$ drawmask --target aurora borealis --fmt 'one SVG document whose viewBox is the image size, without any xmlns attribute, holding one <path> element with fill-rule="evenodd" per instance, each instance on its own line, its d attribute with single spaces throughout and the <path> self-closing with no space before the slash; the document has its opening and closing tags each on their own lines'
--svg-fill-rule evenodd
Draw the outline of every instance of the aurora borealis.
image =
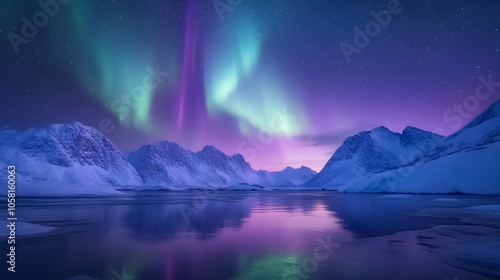
<svg viewBox="0 0 500 280">
<path fill-rule="evenodd" d="M 404 11 L 392 17 L 391 23 L 348 63 L 339 47 L 342 42 L 352 43 L 356 27 L 363 29 L 373 18 L 370 12 L 386 9 L 388 1 L 285 1 L 243 0 L 220 18 L 212 0 L 155 1 L 69 1 L 67 5 L 58 4 L 59 9 L 29 42 L 18 44 L 18 54 L 14 50 L 8 34 L 14 33 L 22 37 L 24 17 L 32 22 L 34 14 L 42 9 L 36 1 L 5 0 L 0 4 L 1 92 L 0 125 L 27 128 L 62 122 L 78 121 L 97 128 L 103 119 L 109 119 L 116 129 L 105 133 L 121 150 L 133 150 L 144 144 L 168 139 L 195 151 L 212 144 L 227 154 L 242 153 L 256 169 L 280 170 L 289 165 L 295 167 L 306 165 L 319 171 L 344 138 L 360 131 L 382 125 L 399 132 L 409 125 L 432 131 L 439 129 L 446 135 L 458 130 L 445 113 L 463 104 L 481 82 L 478 77 L 500 82 L 500 3 L 496 1 L 399 1 Z M 500 88 L 474 110 L 456 114 L 462 122 L 467 122 L 500 97 Z"/>
</svg>

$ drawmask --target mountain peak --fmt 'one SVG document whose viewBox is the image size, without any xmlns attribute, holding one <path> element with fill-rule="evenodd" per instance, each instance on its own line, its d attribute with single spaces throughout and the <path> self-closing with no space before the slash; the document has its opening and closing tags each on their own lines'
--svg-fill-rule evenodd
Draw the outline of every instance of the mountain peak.
<svg viewBox="0 0 500 280">
<path fill-rule="evenodd" d="M 491 119 L 500 117 L 500 99 L 493 103 L 484 111 L 477 116 L 470 122 L 461 129 L 455 133 L 451 136 L 449 137 L 454 137 L 459 134 L 463 131 L 468 129 L 479 125 Z"/>
<path fill-rule="evenodd" d="M 171 141 L 165 140 L 163 140 L 158 142 L 155 144 L 160 144 L 166 146 L 180 146 L 176 143 Z"/>
<path fill-rule="evenodd" d="M 384 143 L 388 143 L 396 141 L 398 141 L 401 136 L 401 134 L 396 132 L 391 131 L 391 130 L 384 126 L 380 126 L 380 127 L 375 128 L 368 132 L 368 137 L 363 137 L 365 138 L 369 141 L 374 141 L 374 143 L 378 143 L 379 144 L 384 145 Z"/>
<path fill-rule="evenodd" d="M 445 139 L 445 136 L 437 134 L 411 126 L 407 126 L 403 131 L 400 139 L 402 144 L 407 146 L 410 145 L 421 145 L 426 143 L 430 144 L 434 143 L 435 144 L 439 143 Z"/>
<path fill-rule="evenodd" d="M 204 152 L 222 152 L 215 147 L 216 146 L 210 145 L 206 145 L 206 147 L 205 145 L 201 151 Z"/>
<path fill-rule="evenodd" d="M 302 166 L 298 169 L 303 170 L 308 170 L 315 171 L 310 168 L 306 166 Z"/>
<path fill-rule="evenodd" d="M 369 131 L 361 132 L 353 136 L 347 138 L 339 148 L 335 151 L 333 155 L 315 179 L 311 183 L 318 184 L 332 180 L 333 184 L 339 186 L 355 177 L 379 172 L 400 166 L 402 164 L 401 159 L 409 158 L 409 154 L 418 146 L 426 149 L 434 146 L 426 144 L 434 142 L 439 142 L 439 138 L 444 137 L 412 127 L 407 127 L 402 134 L 394 132 L 384 126 L 380 126 Z"/>
<path fill-rule="evenodd" d="M 126 157 L 138 172 L 144 183 L 157 186 L 178 188 L 179 187 L 228 187 L 235 184 L 256 184 L 270 186 L 294 186 L 299 185 L 306 181 L 311 179 L 316 173 L 313 171 L 302 170 L 297 170 L 290 167 L 286 173 L 277 172 L 257 171 L 251 168 L 250 164 L 246 162 L 241 154 L 237 154 L 229 156 L 224 153 L 213 146 L 209 145 L 205 146 L 202 150 L 195 153 L 181 148 L 175 149 L 170 148 L 174 143 L 164 141 L 162 145 L 168 145 L 168 147 L 163 149 L 154 149 L 143 146 L 134 152 L 128 153 Z"/>
<path fill-rule="evenodd" d="M 178 150 L 183 149 L 181 146 L 174 142 L 164 140 L 151 144 L 147 144 L 140 147 L 141 150 L 141 148 L 154 149 L 161 149 L 172 150 L 170 149 Z"/>
<path fill-rule="evenodd" d="M 407 126 L 403 131 L 402 133 L 403 137 L 406 136 L 424 135 L 429 136 L 433 136 L 440 137 L 444 138 L 444 136 L 428 131 L 418 128 L 411 126 Z"/>
<path fill-rule="evenodd" d="M 233 154 L 235 155 L 231 156 L 232 159 L 241 166 L 245 167 L 246 168 L 251 168 L 251 167 L 250 163 L 247 162 L 241 154 Z"/>
<path fill-rule="evenodd" d="M 379 126 L 377 127 L 372 129 L 371 131 L 376 132 L 393 132 L 391 131 L 386 127 L 384 126 Z"/>
<path fill-rule="evenodd" d="M 303 174 L 308 174 L 312 176 L 315 176 L 318 172 L 312 169 L 307 166 L 302 165 L 302 166 L 298 168 L 294 168 L 290 167 L 289 172 L 299 172 Z"/>
<path fill-rule="evenodd" d="M 212 145 L 206 145 L 199 153 L 204 155 L 222 157 L 227 157 L 227 155 Z"/>
<path fill-rule="evenodd" d="M 99 139 L 104 139 L 109 141 L 103 134 L 101 131 L 93 127 L 84 125 L 80 122 L 75 121 L 75 122 L 62 123 L 49 125 L 44 128 L 36 128 L 28 130 L 37 133 L 47 133 L 55 135 L 60 135 L 56 137 L 59 137 L 73 135 L 74 137 L 78 137 Z"/>
<path fill-rule="evenodd" d="M 93 129 L 95 128 L 91 127 L 85 125 L 78 121 L 73 121 L 75 122 L 62 123 L 49 125 L 48 127 L 51 128 L 70 128 L 89 129 Z"/>
<path fill-rule="evenodd" d="M 418 132 L 423 132 L 424 130 L 411 126 L 407 126 L 407 128 L 406 126 L 402 133 L 405 134 L 405 133 Z"/>
<path fill-rule="evenodd" d="M 392 131 L 391 130 L 384 126 L 379 126 L 369 131 L 369 135 L 372 137 L 374 136 L 378 138 L 379 137 L 384 138 L 398 136 L 399 138 L 400 134 Z"/>
<path fill-rule="evenodd" d="M 29 170 L 34 179 L 49 183 L 63 182 L 73 184 L 106 185 L 118 186 L 137 185 L 142 183 L 136 171 L 124 158 L 119 150 L 97 129 L 86 126 L 79 122 L 54 124 L 39 128 L 33 128 L 20 131 L 14 131 L 13 137 L 2 137 L 2 147 L 0 147 L 0 161 L 9 162 L 23 166 L 25 170 Z"/>
<path fill-rule="evenodd" d="M 305 171 L 309 171 L 309 170 L 313 171 L 313 170 L 306 166 L 302 166 L 298 168 L 290 167 L 292 166 L 287 166 L 286 168 L 281 171 L 299 171 L 297 170 Z"/>
<path fill-rule="evenodd" d="M 67 123 L 67 125 L 79 127 L 88 127 L 86 126 L 82 123 L 78 121 L 75 121 Z"/>
<path fill-rule="evenodd" d="M 286 168 L 281 171 L 285 171 L 290 170 L 295 170 L 295 168 L 288 166 Z"/>
</svg>

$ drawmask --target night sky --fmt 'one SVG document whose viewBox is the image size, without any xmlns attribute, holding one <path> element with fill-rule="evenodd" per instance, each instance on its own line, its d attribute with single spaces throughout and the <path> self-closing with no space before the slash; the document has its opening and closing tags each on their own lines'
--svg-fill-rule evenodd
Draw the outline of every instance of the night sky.
<svg viewBox="0 0 500 280">
<path fill-rule="evenodd" d="M 195 152 L 210 143 L 227 154 L 242 153 L 256 169 L 280 170 L 289 165 L 295 167 L 306 165 L 318 171 L 347 136 L 381 125 L 400 133 L 407 125 L 449 135 L 500 97 L 500 86 L 485 86 L 488 80 L 500 83 L 500 1 L 417 1 L 401 0 L 400 4 L 377 0 L 322 1 L 230 0 L 200 0 L 166 1 L 74 0 L 65 5 L 47 7 L 52 16 L 45 17 L 37 1 L 2 0 L 0 6 L 0 125 L 22 129 L 75 121 L 100 129 L 122 150 L 133 150 L 144 144 L 170 139 Z M 355 43 L 356 27 L 363 31 L 368 23 L 371 28 L 367 33 L 373 35 L 368 43 L 359 38 Z M 392 19 L 386 28 L 375 22 L 371 11 Z M 37 32 L 26 26 L 23 16 L 32 24 L 34 15 L 39 26 Z M 346 57 L 340 46 L 342 42 L 353 52 Z M 379 13 L 383 9 L 395 12 Z M 482 84 L 478 95 L 474 92 Z"/>
</svg>

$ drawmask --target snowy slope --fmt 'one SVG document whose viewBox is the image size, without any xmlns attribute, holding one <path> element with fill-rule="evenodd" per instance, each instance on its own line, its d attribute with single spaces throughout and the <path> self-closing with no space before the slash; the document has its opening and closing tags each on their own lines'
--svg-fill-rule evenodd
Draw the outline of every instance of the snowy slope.
<svg viewBox="0 0 500 280">
<path fill-rule="evenodd" d="M 298 186 L 310 180 L 317 175 L 317 172 L 305 166 L 296 169 L 289 166 L 283 170 L 278 172 L 268 172 L 273 178 L 273 186 Z M 260 172 L 266 172 L 265 170 Z"/>
<path fill-rule="evenodd" d="M 434 148 L 442 143 L 445 137 L 411 127 L 407 127 L 402 134 L 393 132 L 384 127 L 379 127 L 369 131 L 365 131 L 346 139 L 343 144 L 339 147 L 321 171 L 310 181 L 303 186 L 310 187 L 326 187 L 332 189 L 336 189 L 344 185 L 355 178 L 391 169 L 396 168 L 413 160 L 423 154 L 427 153 Z"/>
<path fill-rule="evenodd" d="M 244 159 L 240 154 L 229 156 L 211 146 L 207 146 L 197 153 L 187 150 L 175 143 L 164 141 L 151 145 L 144 145 L 134 152 L 127 153 L 127 159 L 137 170 L 145 184 L 142 188 L 167 188 L 172 189 L 195 188 L 223 188 L 239 184 L 251 184 L 263 186 L 294 186 L 305 182 L 314 176 L 315 172 L 305 167 L 298 169 L 288 168 L 280 172 L 255 171 Z"/>
<path fill-rule="evenodd" d="M 15 165 L 17 173 L 18 194 L 26 194 L 41 195 L 105 193 L 112 193 L 116 187 L 139 186 L 142 182 L 136 171 L 123 157 L 111 142 L 99 131 L 76 122 L 68 124 L 56 124 L 43 128 L 31 129 L 23 131 L 16 131 L 8 128 L 0 129 L 0 160 L 1 164 Z M 0 177 L 5 177 L 7 173 L 0 173 Z"/>
<path fill-rule="evenodd" d="M 164 141 L 151 145 L 145 145 L 141 147 L 136 151 L 128 154 L 127 159 L 137 170 L 146 186 L 157 187 L 179 188 L 190 187 L 217 187 L 226 186 L 227 184 L 236 183 L 238 179 L 245 180 L 237 175 L 245 175 L 250 168 L 244 160 L 238 160 L 237 156 L 231 157 L 224 154 L 213 147 L 208 146 L 198 153 L 186 150 L 176 143 Z M 255 178 L 247 178 L 257 182 L 256 175 Z"/>
<path fill-rule="evenodd" d="M 444 153 L 450 153 L 481 145 L 500 141 L 500 100 L 493 104 L 464 127 L 446 139 L 445 144 L 442 149 Z"/>
<path fill-rule="evenodd" d="M 500 142 L 497 142 L 450 154 L 428 162 L 423 164 L 400 169 L 396 169 L 380 173 L 374 174 L 354 180 L 340 188 L 339 191 L 348 192 L 386 192 L 409 193 L 456 193 L 454 192 L 477 194 L 500 194 L 500 176 L 499 172 L 500 160 Z"/>
<path fill-rule="evenodd" d="M 362 148 L 378 142 L 371 137 L 366 137 L 353 149 L 344 148 L 340 151 L 346 153 L 340 161 L 331 161 L 336 158 L 337 151 L 325 168 L 305 186 L 327 187 L 346 192 L 360 192 L 441 193 L 456 192 L 486 194 L 500 194 L 500 175 L 498 167 L 500 163 L 500 101 L 497 101 L 463 128 L 452 135 L 445 138 L 410 128 L 405 137 L 406 128 L 400 139 L 401 146 L 396 140 L 392 142 L 393 147 L 385 147 L 382 155 L 379 149 L 390 141 L 375 145 L 379 150 Z M 384 164 L 376 164 L 377 169 L 371 172 L 366 169 L 366 158 L 375 157 Z M 401 159 L 399 165 L 391 167 L 393 156 Z M 347 139 L 344 145 L 352 143 Z M 346 158 L 351 160 L 346 164 Z M 352 169 L 358 171 L 355 175 Z M 343 173 L 342 168 L 348 171 Z"/>
</svg>

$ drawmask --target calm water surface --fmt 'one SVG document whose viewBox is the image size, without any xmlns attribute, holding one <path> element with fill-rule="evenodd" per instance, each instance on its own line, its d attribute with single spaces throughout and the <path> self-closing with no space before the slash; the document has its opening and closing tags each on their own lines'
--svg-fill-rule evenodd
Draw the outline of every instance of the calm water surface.
<svg viewBox="0 0 500 280">
<path fill-rule="evenodd" d="M 447 253 L 466 239 L 442 233 L 453 227 L 469 226 L 475 222 L 448 215 L 420 215 L 423 209 L 446 209 L 458 212 L 465 207 L 500 204 L 500 198 L 493 197 L 427 195 L 397 196 L 341 194 L 330 192 L 214 192 L 204 194 L 194 192 L 131 192 L 119 197 L 95 198 L 24 198 L 17 201 L 18 220 L 57 228 L 52 232 L 34 236 L 18 236 L 16 274 L 7 273 L 5 263 L 6 247 L 2 245 L 1 255 L 3 266 L 0 279 L 152 279 L 201 279 L 205 280 L 216 279 L 493 279 L 492 275 L 462 268 L 447 260 Z M 430 230 L 437 226 L 441 231 Z M 455 198 L 447 201 L 439 198 Z M 500 228 L 490 224 L 491 228 Z"/>
</svg>

